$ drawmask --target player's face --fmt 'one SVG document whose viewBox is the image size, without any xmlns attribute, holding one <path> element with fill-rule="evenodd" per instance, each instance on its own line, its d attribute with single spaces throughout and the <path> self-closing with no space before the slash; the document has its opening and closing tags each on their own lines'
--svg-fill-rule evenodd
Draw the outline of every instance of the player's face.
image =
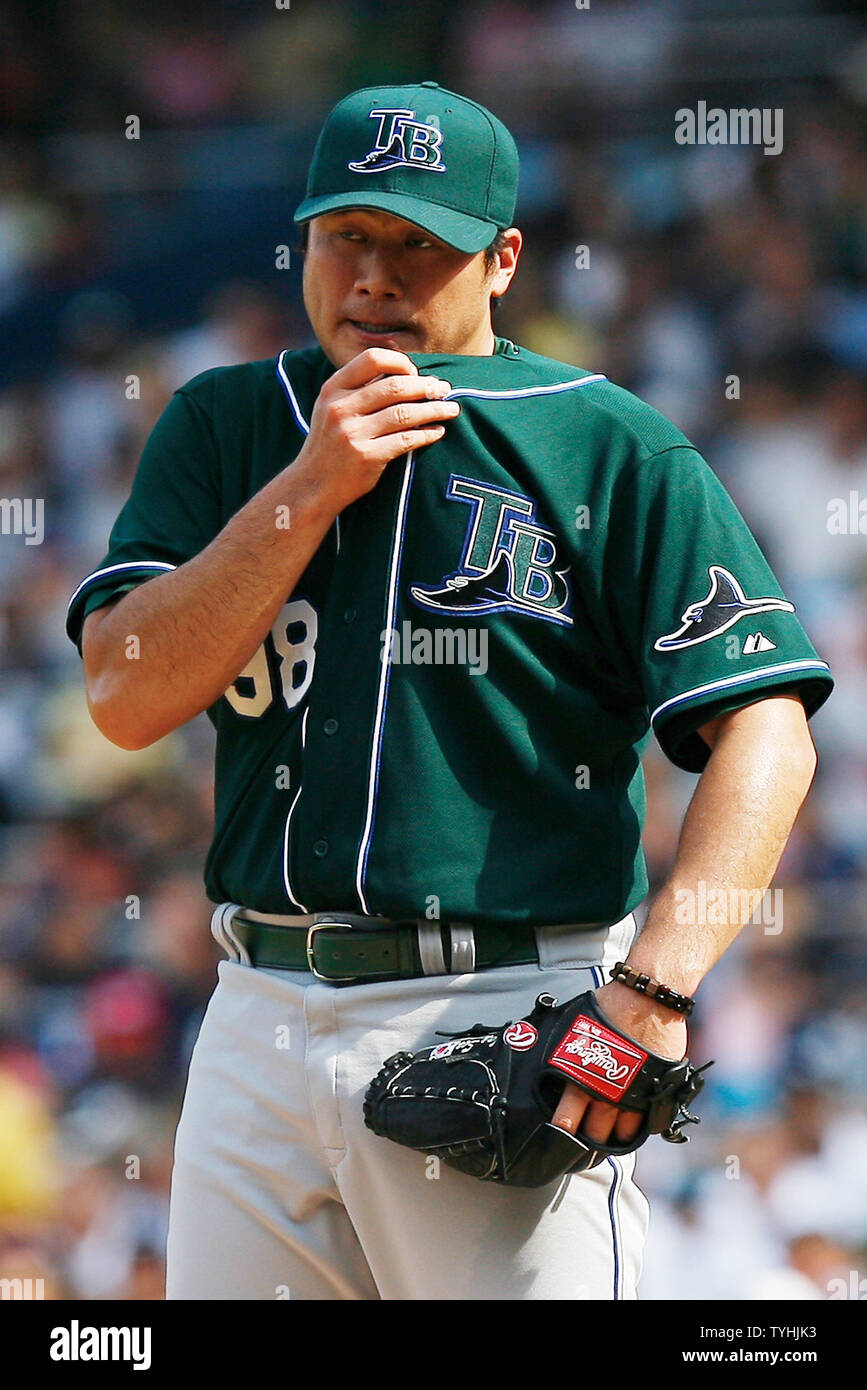
<svg viewBox="0 0 867 1390">
<path fill-rule="evenodd" d="M 354 209 L 319 216 L 311 221 L 303 277 L 305 307 L 317 338 L 329 359 L 339 367 L 374 344 L 407 353 L 416 352 L 485 355 L 492 353 L 495 341 L 490 322 L 491 277 L 486 273 L 484 252 L 468 255 L 456 250 L 413 224 L 381 211 Z"/>
</svg>

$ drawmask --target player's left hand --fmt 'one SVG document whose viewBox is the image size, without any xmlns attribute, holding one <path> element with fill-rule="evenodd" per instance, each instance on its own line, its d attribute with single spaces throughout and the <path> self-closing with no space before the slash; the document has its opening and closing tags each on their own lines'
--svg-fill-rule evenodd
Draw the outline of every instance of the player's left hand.
<svg viewBox="0 0 867 1390">
<path fill-rule="evenodd" d="M 682 1059 L 687 1051 L 687 1026 L 683 1016 L 613 981 L 596 991 L 597 1002 L 610 1020 L 627 1035 L 659 1056 L 675 1061 Z M 551 1122 L 574 1134 L 580 1128 L 582 1136 L 600 1143 L 607 1143 L 612 1135 L 618 1142 L 628 1142 L 637 1132 L 642 1122 L 642 1115 L 618 1110 L 614 1105 L 592 1100 L 589 1094 L 568 1082 Z"/>
</svg>

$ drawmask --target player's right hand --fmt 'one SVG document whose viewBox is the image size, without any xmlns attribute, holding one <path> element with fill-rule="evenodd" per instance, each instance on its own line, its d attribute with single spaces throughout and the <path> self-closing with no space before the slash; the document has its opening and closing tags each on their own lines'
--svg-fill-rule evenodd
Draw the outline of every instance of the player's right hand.
<svg viewBox="0 0 867 1390">
<path fill-rule="evenodd" d="M 443 437 L 446 422 L 459 414 L 460 405 L 442 399 L 453 389 L 449 383 L 430 376 L 421 376 L 409 356 L 394 350 L 373 347 L 359 354 L 330 377 L 320 392 L 312 414 L 308 439 L 292 466 L 293 474 L 306 473 L 312 486 L 336 513 L 373 488 L 391 460 Z"/>
</svg>

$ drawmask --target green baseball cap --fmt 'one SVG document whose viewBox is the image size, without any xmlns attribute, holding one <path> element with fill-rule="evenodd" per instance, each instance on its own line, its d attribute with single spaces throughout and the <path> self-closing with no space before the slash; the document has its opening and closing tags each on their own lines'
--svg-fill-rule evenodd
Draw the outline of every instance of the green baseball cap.
<svg viewBox="0 0 867 1390">
<path fill-rule="evenodd" d="M 371 87 L 354 92 L 334 106 L 321 132 L 311 162 L 305 197 L 293 216 L 299 224 L 328 212 L 355 207 L 380 209 L 412 223 L 466 254 L 475 253 L 489 245 L 498 230 L 512 225 L 517 193 L 519 159 L 514 139 L 503 123 L 484 107 L 429 80 L 416 85 Z"/>
</svg>

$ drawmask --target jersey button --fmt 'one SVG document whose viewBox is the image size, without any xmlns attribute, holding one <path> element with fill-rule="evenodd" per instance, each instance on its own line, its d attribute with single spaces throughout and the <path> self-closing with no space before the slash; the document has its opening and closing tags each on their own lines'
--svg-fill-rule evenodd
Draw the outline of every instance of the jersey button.
<svg viewBox="0 0 867 1390">
<path fill-rule="evenodd" d="M 339 728 L 339 721 L 334 718 L 330 718 L 324 721 L 323 728 L 324 733 L 329 736 L 335 734 Z"/>
<path fill-rule="evenodd" d="M 346 624 L 352 624 L 355 620 L 357 616 L 357 609 L 354 607 L 348 607 L 344 612 L 343 619 Z"/>
<path fill-rule="evenodd" d="M 321 858 L 326 856 L 329 851 L 329 845 L 327 840 L 323 839 L 320 839 L 313 843 L 313 851 L 315 856 Z"/>
</svg>

